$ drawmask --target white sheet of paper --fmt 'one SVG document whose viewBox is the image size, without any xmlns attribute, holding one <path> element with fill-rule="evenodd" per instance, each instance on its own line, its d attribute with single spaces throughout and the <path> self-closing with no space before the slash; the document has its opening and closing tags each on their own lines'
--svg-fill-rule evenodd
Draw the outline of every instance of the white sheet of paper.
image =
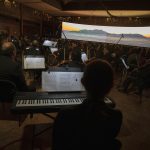
<svg viewBox="0 0 150 150">
<path fill-rule="evenodd" d="M 43 57 L 44 58 L 40 57 L 42 58 L 38 57 L 24 57 L 24 69 L 44 69 L 45 67 L 45 58 Z"/>
<path fill-rule="evenodd" d="M 129 69 L 129 66 L 128 66 L 123 58 L 120 58 L 126 69 Z"/>
<path fill-rule="evenodd" d="M 55 53 L 53 52 L 58 51 L 58 48 L 51 48 L 51 53 Z"/>
<path fill-rule="evenodd" d="M 43 44 L 43 46 L 54 47 L 57 45 L 57 42 L 53 41 L 45 40 Z"/>
<path fill-rule="evenodd" d="M 83 74 L 83 72 L 49 72 L 51 73 L 46 72 L 42 72 L 42 91 L 49 91 L 49 92 L 53 91 L 57 92 L 58 91 L 85 91 L 85 90 L 81 83 L 81 79 Z"/>
<path fill-rule="evenodd" d="M 84 54 L 81 54 L 81 58 L 83 63 L 85 63 L 88 59 L 86 53 L 82 53 Z"/>
</svg>

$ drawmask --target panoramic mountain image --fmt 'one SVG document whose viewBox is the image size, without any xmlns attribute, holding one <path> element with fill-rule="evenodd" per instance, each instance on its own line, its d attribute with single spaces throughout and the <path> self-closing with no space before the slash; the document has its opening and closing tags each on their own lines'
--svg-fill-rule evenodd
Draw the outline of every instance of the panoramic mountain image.
<svg viewBox="0 0 150 150">
<path fill-rule="evenodd" d="M 63 22 L 62 27 L 62 38 L 72 39 L 76 40 L 93 41 L 98 42 L 113 43 L 118 44 L 129 45 L 145 47 L 150 47 L 150 27 L 121 27 L 103 26 L 87 25 L 71 23 Z"/>
</svg>

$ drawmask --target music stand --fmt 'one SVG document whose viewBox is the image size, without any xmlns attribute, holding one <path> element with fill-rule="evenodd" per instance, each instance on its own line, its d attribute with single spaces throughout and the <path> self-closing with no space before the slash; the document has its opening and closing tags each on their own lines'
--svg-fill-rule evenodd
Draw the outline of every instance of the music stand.
<svg viewBox="0 0 150 150">
<path fill-rule="evenodd" d="M 23 68 L 26 69 L 45 69 L 45 60 L 44 56 L 39 56 L 41 55 L 37 56 L 31 55 L 26 55 L 25 57 L 24 55 L 23 64 Z"/>
</svg>

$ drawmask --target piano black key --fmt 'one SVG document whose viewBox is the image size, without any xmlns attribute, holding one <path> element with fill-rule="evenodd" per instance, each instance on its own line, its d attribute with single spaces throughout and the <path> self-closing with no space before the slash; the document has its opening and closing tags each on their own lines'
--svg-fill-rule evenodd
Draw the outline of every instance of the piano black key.
<svg viewBox="0 0 150 150">
<path fill-rule="evenodd" d="M 22 100 L 22 104 L 25 104 L 25 100 Z"/>
<path fill-rule="evenodd" d="M 16 103 L 19 104 L 21 103 L 21 100 L 20 100 Z"/>
<path fill-rule="evenodd" d="M 67 100 L 65 99 L 63 99 L 64 103 L 67 103 Z"/>
<path fill-rule="evenodd" d="M 54 99 L 50 100 L 52 102 L 50 103 L 54 103 Z"/>
</svg>

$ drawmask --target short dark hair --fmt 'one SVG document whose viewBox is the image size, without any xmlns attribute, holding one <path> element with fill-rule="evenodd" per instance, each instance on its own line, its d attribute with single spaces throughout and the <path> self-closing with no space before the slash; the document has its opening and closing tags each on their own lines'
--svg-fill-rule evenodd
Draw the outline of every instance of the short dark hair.
<svg viewBox="0 0 150 150">
<path fill-rule="evenodd" d="M 71 60 L 74 61 L 81 62 L 81 51 L 77 49 L 75 49 L 71 51 Z"/>
<path fill-rule="evenodd" d="M 0 51 L 0 55 L 10 56 L 11 57 L 16 49 L 15 45 L 11 42 L 4 42 L 1 47 Z"/>
<path fill-rule="evenodd" d="M 81 81 L 85 88 L 88 94 L 89 94 L 96 97 L 103 97 L 109 92 L 113 85 L 113 70 L 111 66 L 107 61 L 99 59 L 94 59 L 86 65 L 84 72 L 83 77 L 81 80 Z"/>
<path fill-rule="evenodd" d="M 37 47 L 39 46 L 39 42 L 37 40 L 33 40 L 32 42 L 32 46 Z"/>
</svg>

